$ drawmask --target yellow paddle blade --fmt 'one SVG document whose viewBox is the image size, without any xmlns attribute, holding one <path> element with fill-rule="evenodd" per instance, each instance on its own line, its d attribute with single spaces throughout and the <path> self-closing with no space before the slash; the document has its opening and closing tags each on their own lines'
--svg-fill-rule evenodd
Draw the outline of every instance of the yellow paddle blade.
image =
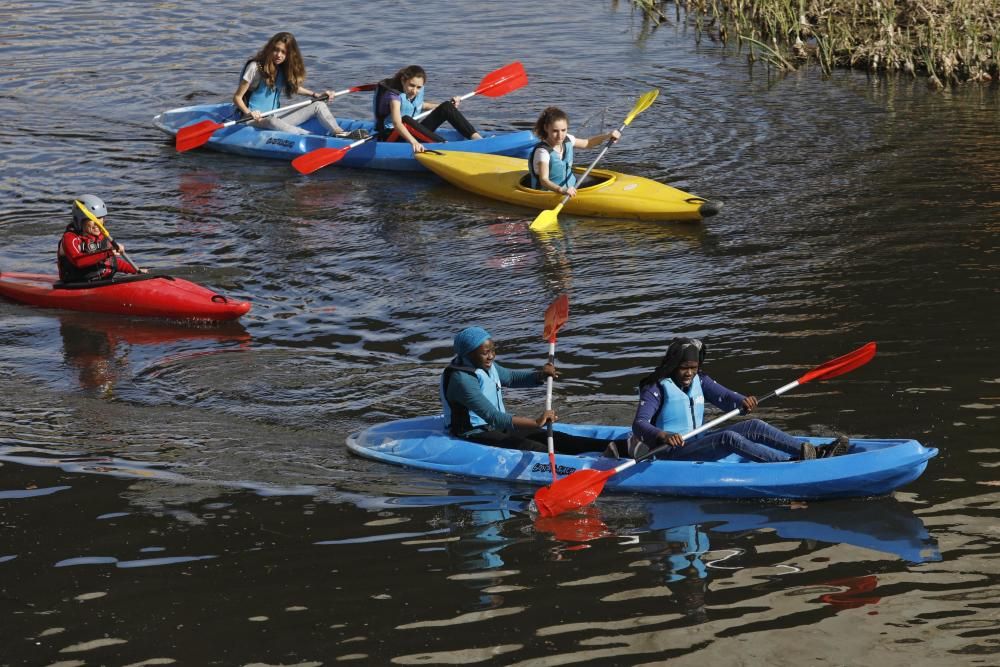
<svg viewBox="0 0 1000 667">
<path fill-rule="evenodd" d="M 629 125 L 637 115 L 648 108 L 655 101 L 659 94 L 659 89 L 653 89 L 642 95 L 637 101 L 634 107 L 626 118 L 624 122 L 625 125 Z"/>
<path fill-rule="evenodd" d="M 553 209 L 545 210 L 541 211 L 531 224 L 529 225 L 529 229 L 533 231 L 542 231 L 551 229 L 558 226 L 558 214 L 563 206 L 562 202 Z"/>
</svg>

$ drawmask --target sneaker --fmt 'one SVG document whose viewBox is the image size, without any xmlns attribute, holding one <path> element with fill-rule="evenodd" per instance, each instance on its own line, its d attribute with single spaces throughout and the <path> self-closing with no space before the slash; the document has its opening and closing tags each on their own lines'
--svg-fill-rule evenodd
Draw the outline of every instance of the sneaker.
<svg viewBox="0 0 1000 667">
<path fill-rule="evenodd" d="M 602 455 L 609 458 L 620 458 L 619 450 L 618 450 L 616 441 L 610 441 L 607 446 Z"/>
<path fill-rule="evenodd" d="M 355 140 L 365 139 L 369 137 L 368 131 L 362 128 L 358 128 L 348 132 L 341 132 L 334 135 L 339 138 Z"/>
<path fill-rule="evenodd" d="M 801 453 L 800 460 L 812 460 L 817 458 L 817 450 L 815 446 L 810 443 L 803 443 Z"/>
<path fill-rule="evenodd" d="M 628 456 L 633 459 L 637 460 L 647 455 L 650 451 L 648 446 L 633 434 L 630 434 L 628 438 Z"/>
<path fill-rule="evenodd" d="M 848 453 L 850 448 L 849 438 L 844 435 L 839 435 L 834 441 L 828 444 L 817 447 L 817 452 L 820 458 L 827 458 L 844 455 Z"/>
</svg>

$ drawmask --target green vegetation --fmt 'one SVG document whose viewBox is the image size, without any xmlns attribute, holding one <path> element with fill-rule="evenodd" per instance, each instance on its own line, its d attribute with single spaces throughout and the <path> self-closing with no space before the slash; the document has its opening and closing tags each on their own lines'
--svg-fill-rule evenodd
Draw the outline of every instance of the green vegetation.
<svg viewBox="0 0 1000 667">
<path fill-rule="evenodd" d="M 817 62 L 827 74 L 835 67 L 854 67 L 876 72 L 901 72 L 928 76 L 932 86 L 969 81 L 987 82 L 1000 79 L 1000 2 L 996 0 L 674 0 L 674 11 L 679 22 L 682 10 L 693 20 L 698 32 L 726 42 L 735 37 L 739 46 L 748 45 L 751 59 L 759 58 L 780 69 L 794 69 L 805 62 Z M 633 5 L 642 10 L 646 18 L 656 24 L 667 19 L 665 0 L 632 0 Z"/>
</svg>

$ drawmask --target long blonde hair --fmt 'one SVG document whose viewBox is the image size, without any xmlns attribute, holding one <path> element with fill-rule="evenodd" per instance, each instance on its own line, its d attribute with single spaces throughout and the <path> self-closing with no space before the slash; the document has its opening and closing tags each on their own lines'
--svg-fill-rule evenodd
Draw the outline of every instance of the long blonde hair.
<svg viewBox="0 0 1000 667">
<path fill-rule="evenodd" d="M 270 38 L 264 47 L 252 59 L 257 62 L 263 82 L 270 88 L 274 88 L 277 76 L 277 69 L 274 63 L 272 54 L 276 45 L 280 43 L 286 47 L 286 57 L 281 66 L 284 70 L 285 84 L 285 94 L 290 97 L 296 92 L 305 79 L 306 73 L 302 57 L 296 40 L 290 32 L 279 32 Z"/>
</svg>

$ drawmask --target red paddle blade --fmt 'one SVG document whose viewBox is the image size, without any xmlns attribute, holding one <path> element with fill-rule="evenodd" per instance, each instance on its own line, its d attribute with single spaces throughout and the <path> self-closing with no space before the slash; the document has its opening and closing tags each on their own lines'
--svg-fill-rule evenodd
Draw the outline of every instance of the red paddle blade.
<svg viewBox="0 0 1000 667">
<path fill-rule="evenodd" d="M 489 97 L 500 97 L 529 83 L 525 69 L 519 61 L 515 61 L 484 76 L 475 92 Z"/>
<path fill-rule="evenodd" d="M 206 143 L 214 132 L 224 127 L 224 125 L 210 120 L 209 119 L 180 128 L 175 139 L 175 147 L 180 152 L 184 152 L 198 147 Z"/>
<path fill-rule="evenodd" d="M 298 171 L 303 174 L 309 174 L 321 168 L 336 162 L 343 158 L 349 150 L 350 146 L 335 149 L 327 147 L 319 148 L 304 154 L 294 159 L 291 164 Z"/>
<path fill-rule="evenodd" d="M 812 380 L 826 380 L 847 373 L 869 362 L 875 355 L 877 346 L 875 342 L 870 342 L 849 353 L 818 366 L 797 379 L 800 385 Z"/>
<path fill-rule="evenodd" d="M 534 501 L 541 516 L 546 517 L 556 516 L 563 513 L 590 505 L 602 491 L 607 479 L 615 473 L 615 468 L 603 471 L 590 469 L 578 470 L 570 475 L 554 482 L 549 486 L 541 488 L 535 494 Z"/>
<path fill-rule="evenodd" d="M 555 341 L 558 330 L 568 321 L 569 307 L 568 295 L 562 294 L 550 304 L 545 313 L 543 338 L 551 342 Z"/>
<path fill-rule="evenodd" d="M 364 84 L 352 87 L 348 89 L 349 93 L 369 91 L 372 91 L 376 89 L 378 85 L 377 83 L 372 83 L 368 84 Z"/>
<path fill-rule="evenodd" d="M 602 520 L 596 507 L 587 507 L 580 513 L 568 516 L 552 516 L 538 517 L 533 524 L 536 532 L 549 533 L 558 540 L 566 542 L 583 543 L 609 536 L 613 534 L 608 527 Z"/>
</svg>

